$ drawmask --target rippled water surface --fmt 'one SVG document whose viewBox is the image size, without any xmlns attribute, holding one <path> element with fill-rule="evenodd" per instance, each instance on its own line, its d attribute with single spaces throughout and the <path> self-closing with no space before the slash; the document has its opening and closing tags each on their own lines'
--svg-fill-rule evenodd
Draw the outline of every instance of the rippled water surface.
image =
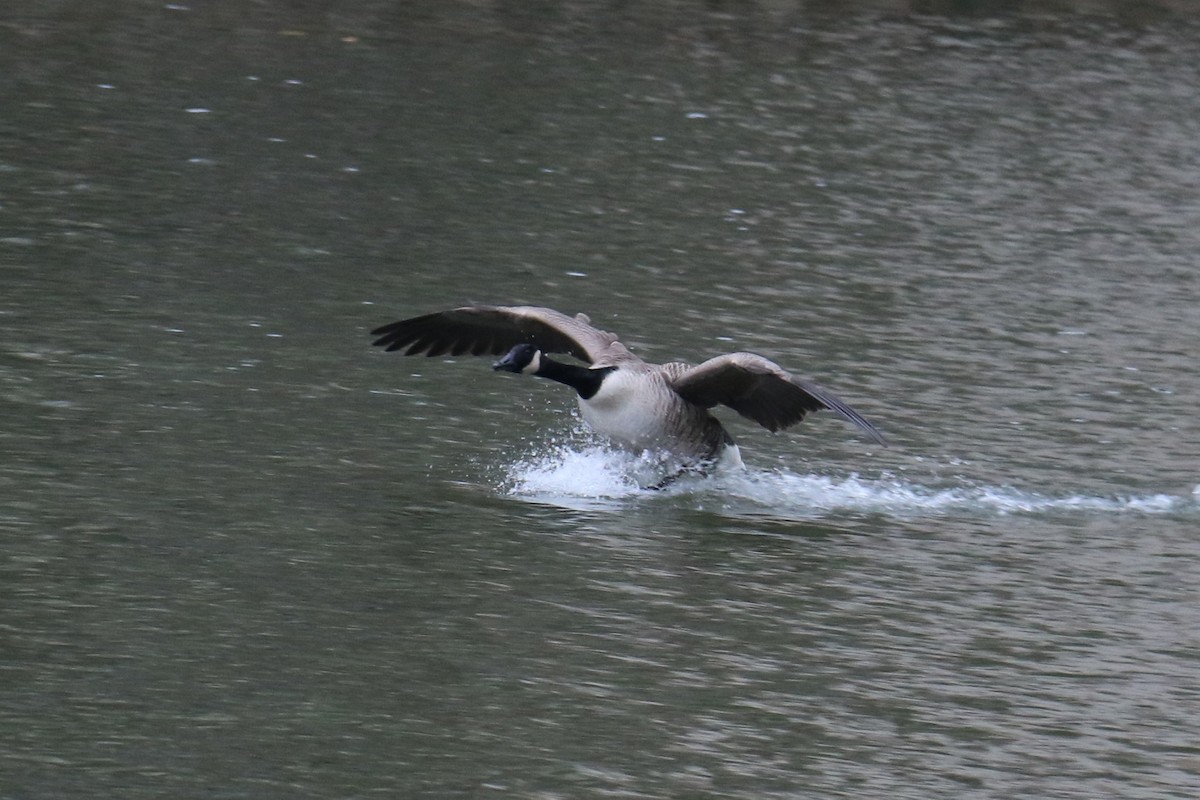
<svg viewBox="0 0 1200 800">
<path fill-rule="evenodd" d="M 1199 487 L 1196 347 L 1200 312 L 1200 31 L 1191 22 L 1061 18 L 813 17 L 772 3 L 709 16 L 682 4 L 606 17 L 570 6 L 364 5 L 341 16 L 212 5 L 144 7 L 126 17 L 0 12 L 6 114 L 0 124 L 0 498 L 0 798 L 591 797 L 1194 798 L 1200 791 Z M 696 360 L 734 349 L 758 351 L 834 390 L 887 433 L 883 449 L 831 416 L 774 436 L 726 413 L 747 467 L 651 493 L 638 488 L 644 464 L 587 434 L 564 387 L 492 372 L 483 359 L 409 359 L 370 348 L 368 330 L 387 321 L 471 301 L 529 303 L 588 313 L 650 360 Z"/>
</svg>

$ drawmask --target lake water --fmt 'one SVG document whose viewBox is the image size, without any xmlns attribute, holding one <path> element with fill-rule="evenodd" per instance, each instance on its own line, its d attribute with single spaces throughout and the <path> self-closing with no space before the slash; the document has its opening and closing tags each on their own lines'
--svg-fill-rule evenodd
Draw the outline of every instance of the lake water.
<svg viewBox="0 0 1200 800">
<path fill-rule="evenodd" d="M 378 4 L 337 12 L 219 3 L 0 11 L 0 328 L 0 798 L 595 797 L 1192 798 L 1200 794 L 1200 493 L 1197 348 L 1200 308 L 1200 27 L 1171 17 L 1139 22 L 1053 15 L 974 18 L 809 15 L 771 2 L 707 15 L 685 2 L 602 12 L 582 4 Z M 654 493 L 637 490 L 631 460 L 583 432 L 565 387 L 493 373 L 485 359 L 411 359 L 370 348 L 368 330 L 384 322 L 470 302 L 525 303 L 586 312 L 652 362 L 752 349 L 830 387 L 887 433 L 886 450 L 830 415 L 774 436 L 726 413 L 748 468 Z"/>
</svg>

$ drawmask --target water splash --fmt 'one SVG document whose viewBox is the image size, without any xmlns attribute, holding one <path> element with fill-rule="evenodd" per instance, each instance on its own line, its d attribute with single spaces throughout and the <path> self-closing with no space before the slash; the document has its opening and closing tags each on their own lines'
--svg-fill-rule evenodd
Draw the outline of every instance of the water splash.
<svg viewBox="0 0 1200 800">
<path fill-rule="evenodd" d="M 927 485 L 888 475 L 872 478 L 854 474 L 839 476 L 794 473 L 786 470 L 722 469 L 710 478 L 683 478 L 660 492 L 643 489 L 663 475 L 663 461 L 648 454 L 635 455 L 590 442 L 569 441 L 532 453 L 510 466 L 501 490 L 513 496 L 579 509 L 617 509 L 634 500 L 695 497 L 705 501 L 718 500 L 731 511 L 805 518 L 841 513 L 883 514 L 898 517 L 1075 513 L 1117 513 L 1162 514 L 1200 511 L 1200 495 L 1189 497 L 1169 494 L 1119 495 L 1108 496 L 1081 494 L 1048 495 L 1007 486 L 975 485 L 962 478 L 945 485 Z"/>
<path fill-rule="evenodd" d="M 632 454 L 611 450 L 598 445 L 590 445 L 577 449 L 567 445 L 559 445 L 544 453 L 530 456 L 513 465 L 506 488 L 510 494 L 530 496 L 543 495 L 562 495 L 596 499 L 617 499 L 640 494 L 644 491 L 638 479 L 641 470 L 637 457 Z"/>
<path fill-rule="evenodd" d="M 1079 494 L 1052 496 L 1005 486 L 975 486 L 963 484 L 955 486 L 933 487 L 891 477 L 865 478 L 855 475 L 836 477 L 817 475 L 799 475 L 787 472 L 761 473 L 749 472 L 743 476 L 731 476 L 725 480 L 726 488 L 742 498 L 764 506 L 815 513 L 852 512 L 881 513 L 895 516 L 1033 514 L 1061 512 L 1131 512 L 1148 514 L 1167 513 L 1182 510 L 1190 501 L 1181 497 L 1164 494 L 1109 497 Z"/>
</svg>

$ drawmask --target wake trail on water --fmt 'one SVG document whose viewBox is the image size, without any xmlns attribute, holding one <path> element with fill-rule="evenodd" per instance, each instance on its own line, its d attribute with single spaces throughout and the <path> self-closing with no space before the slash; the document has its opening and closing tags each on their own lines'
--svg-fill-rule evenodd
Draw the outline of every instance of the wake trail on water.
<svg viewBox="0 0 1200 800">
<path fill-rule="evenodd" d="M 838 476 L 752 468 L 718 468 L 711 477 L 684 477 L 660 491 L 644 489 L 663 475 L 662 460 L 647 454 L 635 455 L 600 444 L 558 444 L 533 452 L 509 466 L 500 489 L 511 496 L 579 509 L 618 509 L 630 501 L 651 501 L 660 497 L 719 499 L 743 511 L 803 518 L 838 513 L 874 513 L 905 517 L 948 515 L 986 515 L 1066 513 L 1200 514 L 1200 487 L 1190 496 L 1163 493 L 1107 496 L 1078 493 L 1047 494 L 1006 486 L 978 485 L 960 477 L 940 485 L 927 485 L 891 475 L 869 478 L 855 473 Z"/>
</svg>

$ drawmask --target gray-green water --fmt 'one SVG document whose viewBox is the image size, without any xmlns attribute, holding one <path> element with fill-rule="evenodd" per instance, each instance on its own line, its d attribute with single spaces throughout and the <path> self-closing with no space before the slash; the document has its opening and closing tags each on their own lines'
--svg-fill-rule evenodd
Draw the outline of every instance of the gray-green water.
<svg viewBox="0 0 1200 800">
<path fill-rule="evenodd" d="M 1200 28 L 1172 20 L 1137 28 L 1080 18 L 816 18 L 772 4 L 715 16 L 557 7 L 365 4 L 341 15 L 201 3 L 0 15 L 0 414 L 0 798 L 591 797 L 1193 798 L 1200 790 L 1200 533 L 1196 348 L 1200 319 Z M 468 301 L 536 303 L 589 314 L 653 361 L 753 349 L 830 386 L 886 431 L 894 446 L 883 451 L 832 417 L 775 437 L 727 414 L 749 470 L 651 495 L 631 489 L 626 461 L 581 435 L 563 388 L 491 373 L 485 360 L 406 359 L 369 348 L 371 326 Z"/>
</svg>

